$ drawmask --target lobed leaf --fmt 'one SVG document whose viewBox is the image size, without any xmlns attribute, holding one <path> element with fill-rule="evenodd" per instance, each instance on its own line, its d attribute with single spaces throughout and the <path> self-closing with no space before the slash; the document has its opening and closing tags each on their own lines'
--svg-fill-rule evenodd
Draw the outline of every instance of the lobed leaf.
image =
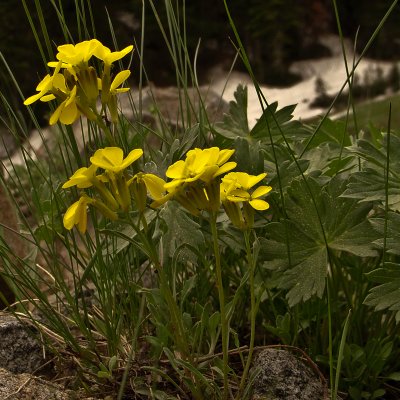
<svg viewBox="0 0 400 400">
<path fill-rule="evenodd" d="M 325 286 L 325 279 L 328 271 L 330 251 L 346 252 L 363 257 L 373 257 L 378 254 L 371 243 L 379 237 L 377 233 L 365 219 L 371 208 L 371 204 L 365 203 L 360 203 L 355 200 L 339 197 L 346 187 L 347 179 L 337 175 L 326 184 L 321 180 L 309 177 L 304 180 L 299 178 L 294 180 L 287 191 L 286 202 L 286 213 L 289 219 L 267 224 L 267 239 L 262 240 L 263 249 L 261 253 L 265 260 L 269 260 L 268 268 L 274 270 L 275 281 L 278 287 L 288 290 L 287 296 L 290 306 L 309 299 L 312 295 L 322 296 Z"/>
<path fill-rule="evenodd" d="M 370 272 L 366 275 L 369 280 L 381 284 L 371 289 L 364 302 L 364 304 L 374 307 L 376 311 L 385 310 L 394 311 L 397 324 L 400 320 L 400 264 L 386 263 L 384 268 L 380 268 Z"/>
</svg>

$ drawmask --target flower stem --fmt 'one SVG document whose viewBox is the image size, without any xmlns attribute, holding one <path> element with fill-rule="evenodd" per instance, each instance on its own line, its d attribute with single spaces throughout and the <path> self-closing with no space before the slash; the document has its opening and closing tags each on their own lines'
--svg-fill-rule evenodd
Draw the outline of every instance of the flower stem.
<svg viewBox="0 0 400 400">
<path fill-rule="evenodd" d="M 116 143 L 114 138 L 109 128 L 104 122 L 101 116 L 102 115 L 97 115 L 96 123 L 103 131 L 109 143 L 109 145 L 114 146 Z"/>
<path fill-rule="evenodd" d="M 224 382 L 223 399 L 226 400 L 228 397 L 228 359 L 229 337 L 229 325 L 226 313 L 225 306 L 224 290 L 223 286 L 222 275 L 221 262 L 218 241 L 217 223 L 216 221 L 217 217 L 217 213 L 212 213 L 210 219 L 210 223 L 213 241 L 213 247 L 215 258 L 216 274 L 217 284 L 219 299 L 221 319 L 222 350 L 223 356 L 223 374 Z"/>
<path fill-rule="evenodd" d="M 237 399 L 240 399 L 243 392 L 246 381 L 252 360 L 253 351 L 254 349 L 255 333 L 256 311 L 257 313 L 256 306 L 254 288 L 254 284 L 255 264 L 253 255 L 250 244 L 250 232 L 252 232 L 248 229 L 244 231 L 245 245 L 246 249 L 249 272 L 250 296 L 251 305 L 250 312 L 250 337 L 249 350 L 248 355 L 243 373 L 241 379 L 238 395 Z"/>
</svg>

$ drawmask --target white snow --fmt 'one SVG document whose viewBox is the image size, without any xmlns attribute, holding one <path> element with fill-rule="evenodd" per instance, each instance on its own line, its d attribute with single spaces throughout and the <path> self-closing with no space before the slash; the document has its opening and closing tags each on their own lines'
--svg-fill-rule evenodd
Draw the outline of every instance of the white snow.
<svg viewBox="0 0 400 400">
<path fill-rule="evenodd" d="M 262 91 L 269 104 L 277 100 L 279 109 L 288 105 L 297 104 L 294 114 L 295 119 L 306 119 L 317 116 L 323 113 L 325 109 L 310 108 L 309 104 L 316 96 L 316 80 L 322 77 L 329 95 L 336 95 L 346 81 L 346 70 L 339 38 L 334 36 L 328 36 L 321 39 L 321 42 L 330 48 L 332 53 L 331 57 L 312 60 L 308 60 L 296 62 L 291 65 L 290 70 L 301 75 L 304 80 L 288 88 L 281 88 L 261 86 Z M 227 80 L 226 75 L 216 79 L 211 86 L 216 93 L 222 96 L 224 100 L 229 102 L 234 99 L 234 92 L 239 84 L 247 85 L 248 91 L 248 117 L 250 126 L 254 125 L 262 112 L 257 94 L 249 76 L 245 73 L 233 72 Z M 364 57 L 358 65 L 355 71 L 361 81 L 368 76 L 373 77 L 379 67 L 385 76 L 394 63 L 372 60 Z M 352 71 L 353 57 L 357 63 L 359 55 L 355 55 L 349 42 L 345 42 L 345 49 L 349 72 Z M 214 70 L 218 76 L 221 72 Z"/>
</svg>

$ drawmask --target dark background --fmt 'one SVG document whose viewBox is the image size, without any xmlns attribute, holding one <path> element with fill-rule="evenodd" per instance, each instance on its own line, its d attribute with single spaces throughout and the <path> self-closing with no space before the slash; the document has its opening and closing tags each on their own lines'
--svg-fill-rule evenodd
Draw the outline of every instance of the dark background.
<svg viewBox="0 0 400 400">
<path fill-rule="evenodd" d="M 232 16 L 238 29 L 255 71 L 257 79 L 262 83 L 277 86 L 286 86 L 294 83 L 299 78 L 289 73 L 288 68 L 291 62 L 295 60 L 320 57 L 329 55 L 329 50 L 318 43 L 318 36 L 329 33 L 338 33 L 331 0 L 232 0 L 228 2 Z M 1 23 L 0 28 L 0 50 L 16 78 L 25 97 L 34 93 L 36 84 L 46 73 L 43 58 L 39 51 L 26 14 L 25 3 L 34 24 L 40 30 L 39 15 L 34 0 L 2 0 L 0 4 Z M 193 56 L 200 37 L 201 42 L 197 65 L 201 81 L 205 76 L 204 71 L 218 64 L 228 68 L 234 57 L 235 49 L 231 42 L 232 34 L 222 0 L 186 0 L 186 14 L 189 54 Z M 88 0 L 80 2 L 86 4 L 86 19 L 91 20 L 87 5 L 91 4 L 97 37 L 106 45 L 113 48 L 106 8 L 110 16 L 120 48 L 136 41 L 140 43 L 142 0 Z M 361 51 L 392 2 L 391 0 L 337 0 L 343 31 L 346 37 L 354 39 L 358 30 L 356 48 Z M 161 86 L 175 84 L 174 68 L 150 6 L 146 0 L 145 46 L 144 63 L 149 79 L 155 84 Z M 394 11 L 366 56 L 379 59 L 398 59 L 400 54 L 400 5 Z M 54 52 L 57 45 L 66 43 L 51 0 L 38 0 L 40 4 Z M 76 41 L 93 37 L 93 31 L 85 32 L 78 26 L 75 0 L 61 0 L 67 25 Z M 0 88 L 14 107 L 22 109 L 21 98 L 3 64 L 0 65 Z M 158 11 L 166 27 L 164 2 L 155 0 Z M 135 83 L 135 70 L 139 64 L 137 55 L 134 60 L 132 82 Z M 239 61 L 236 68 L 244 69 Z M 44 43 L 43 34 L 38 38 Z M 121 22 L 121 16 L 129 22 Z"/>
</svg>

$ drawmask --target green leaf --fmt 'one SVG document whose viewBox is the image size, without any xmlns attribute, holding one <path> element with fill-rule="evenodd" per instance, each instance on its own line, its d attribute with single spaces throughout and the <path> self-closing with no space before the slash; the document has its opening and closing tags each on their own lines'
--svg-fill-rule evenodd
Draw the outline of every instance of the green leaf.
<svg viewBox="0 0 400 400">
<path fill-rule="evenodd" d="M 344 197 L 357 199 L 362 202 L 369 202 L 378 201 L 382 203 L 386 201 L 386 183 L 383 169 L 380 171 L 372 168 L 368 168 L 363 171 L 352 173 L 347 189 L 341 196 Z M 391 209 L 398 211 L 400 211 L 400 182 L 398 178 L 389 175 L 388 182 L 388 204 Z"/>
<path fill-rule="evenodd" d="M 98 371 L 97 374 L 98 377 L 102 379 L 111 379 L 111 374 L 109 372 L 103 371 Z"/>
<path fill-rule="evenodd" d="M 229 107 L 229 112 L 225 115 L 222 123 L 218 123 L 214 125 L 214 130 L 216 134 L 228 139 L 233 140 L 237 137 L 248 137 L 250 133 L 248 122 L 247 113 L 248 98 L 247 93 L 247 87 L 239 84 L 234 94 L 235 100 L 230 102 Z"/>
<path fill-rule="evenodd" d="M 309 133 L 303 125 L 298 121 L 292 121 L 294 108 L 295 109 L 296 105 L 290 105 L 278 110 L 278 103 L 275 102 L 268 105 L 259 119 L 251 131 L 250 136 L 255 139 L 259 139 L 265 144 L 271 143 L 271 136 L 273 139 L 274 143 L 283 142 L 282 132 L 286 139 L 296 140 L 299 141 L 309 136 Z"/>
<path fill-rule="evenodd" d="M 396 381 L 400 381 L 400 372 L 394 372 L 388 375 L 387 379 Z"/>
<path fill-rule="evenodd" d="M 388 142 L 389 136 L 385 133 L 381 133 L 381 140 L 373 142 L 365 139 L 358 139 L 356 145 L 347 148 L 348 151 L 359 156 L 365 161 L 366 167 L 376 169 L 382 171 L 386 168 L 387 155 L 388 151 Z M 397 176 L 398 178 L 400 171 L 400 137 L 391 133 L 390 138 L 390 147 L 389 151 L 390 167 L 389 175 Z"/>
<path fill-rule="evenodd" d="M 372 228 L 370 220 L 364 220 L 364 221 L 346 231 L 331 242 L 329 243 L 329 247 L 338 251 L 345 251 L 351 253 L 360 257 L 374 257 L 378 255 L 377 251 L 371 246 L 372 240 L 376 238 L 377 236 L 376 232 L 372 230 Z"/>
<path fill-rule="evenodd" d="M 377 311 L 386 309 L 391 311 L 395 311 L 396 322 L 400 322 L 400 264 L 386 263 L 384 268 L 379 268 L 367 274 L 366 275 L 369 280 L 381 284 L 371 289 L 364 302 L 364 304 L 375 307 Z"/>
<path fill-rule="evenodd" d="M 380 234 L 380 238 L 374 241 L 374 242 L 379 248 L 383 249 L 384 244 L 387 252 L 391 254 L 400 255 L 400 216 L 398 213 L 390 212 L 387 215 L 386 232 L 385 231 L 385 220 L 381 218 L 375 218 L 371 219 L 371 223 L 374 229 Z M 384 243 L 383 237 L 386 233 L 386 242 Z"/>
<path fill-rule="evenodd" d="M 200 226 L 194 221 L 188 215 L 176 202 L 170 200 L 158 214 L 164 223 L 161 229 L 165 232 L 162 237 L 164 249 L 164 256 L 173 257 L 176 249 L 184 247 L 180 252 L 181 258 L 187 261 L 197 261 L 197 255 L 189 248 L 204 248 L 205 244 L 204 236 L 200 229 Z M 185 244 L 189 245 L 185 249 Z"/>
<path fill-rule="evenodd" d="M 288 298 L 289 306 L 294 306 L 302 301 L 306 301 L 316 294 L 321 299 L 325 288 L 325 280 L 327 269 L 327 253 L 326 248 L 320 247 L 309 255 L 304 261 L 292 268 L 286 271 L 281 280 L 279 286 L 284 289 L 288 289 L 287 298 Z"/>
<path fill-rule="evenodd" d="M 317 133 L 314 137 L 309 147 L 310 148 L 317 147 L 323 143 L 337 144 L 339 147 L 352 145 L 351 144 L 350 136 L 347 134 L 345 122 L 340 120 L 333 120 L 326 118 L 323 122 L 319 129 Z M 312 128 L 312 132 L 315 130 Z"/>
<path fill-rule="evenodd" d="M 237 164 L 236 170 L 242 171 L 251 174 L 256 175 L 264 172 L 264 161 L 262 153 L 258 142 L 254 142 L 251 138 L 247 138 L 237 137 L 234 142 L 235 154 L 235 160 Z"/>
<path fill-rule="evenodd" d="M 287 296 L 290 306 L 309 299 L 312 295 L 322 296 L 325 286 L 325 280 L 328 268 L 328 251 L 344 252 L 364 257 L 376 256 L 377 252 L 370 244 L 379 237 L 377 232 L 373 230 L 365 219 L 371 208 L 370 204 L 357 202 L 356 200 L 339 197 L 346 187 L 347 180 L 338 175 L 325 184 L 320 180 L 310 177 L 305 181 L 299 178 L 295 179 L 287 190 L 287 195 L 285 199 L 287 220 L 268 224 L 266 230 L 269 239 L 262 240 L 263 249 L 262 254 L 268 262 L 268 267 L 276 272 L 272 274 L 278 287 L 288 290 Z"/>
</svg>

